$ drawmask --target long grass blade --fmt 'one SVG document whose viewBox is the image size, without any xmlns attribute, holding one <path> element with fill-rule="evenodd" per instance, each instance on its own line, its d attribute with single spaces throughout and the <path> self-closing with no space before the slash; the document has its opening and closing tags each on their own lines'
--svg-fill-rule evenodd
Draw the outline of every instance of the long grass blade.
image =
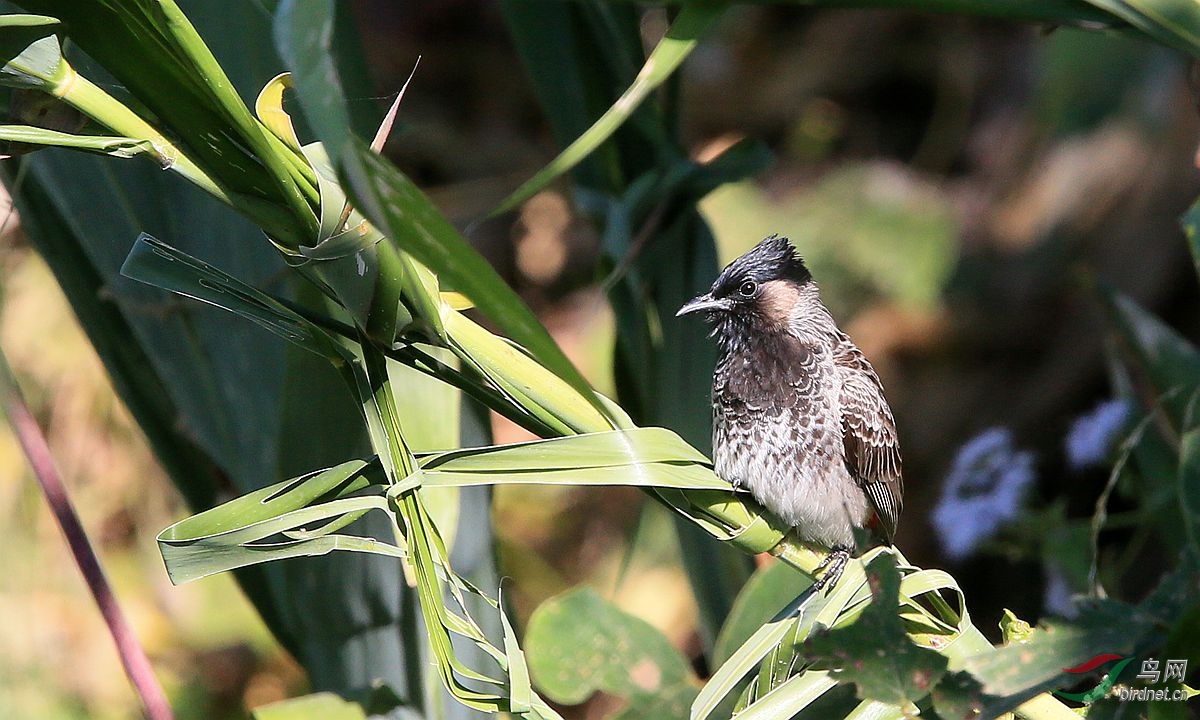
<svg viewBox="0 0 1200 720">
<path fill-rule="evenodd" d="M 616 102 L 582 135 L 490 212 L 488 216 L 494 216 L 510 211 L 570 170 L 612 135 L 633 113 L 652 91 L 659 87 L 678 68 L 728 6 L 724 1 L 714 1 L 685 4 L 666 34 L 652 52 L 634 81 Z"/>
</svg>

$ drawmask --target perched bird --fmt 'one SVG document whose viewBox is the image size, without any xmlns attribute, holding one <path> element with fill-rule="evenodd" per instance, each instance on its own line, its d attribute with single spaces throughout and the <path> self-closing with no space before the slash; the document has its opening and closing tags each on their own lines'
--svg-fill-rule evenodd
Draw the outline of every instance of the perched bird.
<svg viewBox="0 0 1200 720">
<path fill-rule="evenodd" d="M 714 464 L 716 473 L 739 489 L 749 490 L 758 501 L 796 529 L 801 538 L 832 549 L 817 570 L 825 570 L 816 589 L 835 585 L 856 546 L 856 529 L 871 529 L 878 540 L 891 545 L 902 503 L 901 459 L 893 417 L 878 377 L 868 360 L 836 323 L 821 301 L 811 274 L 787 238 L 772 235 L 724 268 L 708 292 L 686 303 L 676 314 L 705 313 L 720 349 L 712 387 Z"/>
</svg>

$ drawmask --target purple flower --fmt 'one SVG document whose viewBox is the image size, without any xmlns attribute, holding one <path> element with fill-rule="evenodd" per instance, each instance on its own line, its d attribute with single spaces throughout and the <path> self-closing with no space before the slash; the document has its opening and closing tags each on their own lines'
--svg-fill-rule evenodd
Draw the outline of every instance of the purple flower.
<svg viewBox="0 0 1200 720">
<path fill-rule="evenodd" d="M 959 451 L 952 468 L 945 481 L 942 496 L 932 514 L 932 523 L 948 558 L 960 560 L 972 554 L 981 542 L 991 537 L 1005 524 L 1017 516 L 1025 491 L 1035 478 L 1033 453 L 1014 449 L 1012 432 L 1005 428 L 996 427 L 985 431 L 964 444 Z"/>
<path fill-rule="evenodd" d="M 1108 460 L 1123 431 L 1127 424 L 1131 410 L 1130 404 L 1124 399 L 1114 399 L 1099 403 L 1093 410 L 1075 419 L 1065 439 L 1065 450 L 1069 466 L 1076 471 L 1102 465 Z"/>
<path fill-rule="evenodd" d="M 1043 607 L 1047 612 L 1069 618 L 1075 617 L 1078 613 L 1074 600 L 1075 592 L 1066 576 L 1056 563 L 1046 563 L 1044 572 L 1045 582 L 1043 593 Z"/>
</svg>

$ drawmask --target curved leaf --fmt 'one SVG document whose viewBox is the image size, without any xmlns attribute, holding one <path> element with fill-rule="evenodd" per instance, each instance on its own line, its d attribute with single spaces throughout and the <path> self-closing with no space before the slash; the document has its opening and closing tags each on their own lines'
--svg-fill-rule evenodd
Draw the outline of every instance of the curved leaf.
<svg viewBox="0 0 1200 720">
<path fill-rule="evenodd" d="M 0 125 L 0 140 L 11 142 L 44 146 L 68 148 L 121 158 L 128 158 L 145 153 L 154 153 L 155 149 L 149 141 L 129 138 L 105 136 L 83 136 L 37 127 L 21 125 Z"/>
<path fill-rule="evenodd" d="M 630 116 L 652 91 L 661 85 L 682 63 L 728 6 L 723 0 L 712 0 L 705 2 L 694 2 L 684 5 L 671 26 L 647 59 L 634 81 L 614 104 L 585 132 L 545 167 L 528 180 L 490 212 L 488 216 L 495 216 L 513 209 L 570 170 L 612 135 Z"/>
</svg>

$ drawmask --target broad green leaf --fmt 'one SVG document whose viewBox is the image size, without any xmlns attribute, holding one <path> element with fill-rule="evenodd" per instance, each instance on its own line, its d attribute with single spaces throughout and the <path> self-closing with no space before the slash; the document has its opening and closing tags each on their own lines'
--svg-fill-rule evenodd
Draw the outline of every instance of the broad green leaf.
<svg viewBox="0 0 1200 720">
<path fill-rule="evenodd" d="M 323 692 L 273 703 L 255 709 L 252 713 L 253 720 L 367 720 L 367 713 L 358 703 L 349 701 L 329 692 Z"/>
<path fill-rule="evenodd" d="M 634 81 L 614 104 L 588 130 L 565 149 L 552 161 L 499 204 L 489 215 L 495 216 L 513 209 L 571 169 L 612 135 L 630 116 L 652 91 L 661 85 L 679 66 L 697 45 L 700 39 L 723 13 L 728 4 L 722 0 L 712 0 L 708 2 L 695 2 L 684 5 L 665 35 L 651 53 Z"/>
<path fill-rule="evenodd" d="M 1125 657 L 1144 657 L 1162 644 L 1164 628 L 1189 605 L 1194 594 L 1195 564 L 1185 557 L 1180 566 L 1172 573 L 1137 607 L 1110 600 L 1092 600 L 1090 604 L 1081 605 L 1078 617 L 1071 620 L 1055 620 L 1039 626 L 1022 641 L 980 653 L 968 659 L 964 667 L 979 685 L 971 702 L 983 704 L 985 716 L 1009 711 L 1045 689 L 1064 685 L 1079 680 L 1079 676 L 1066 674 L 1062 668 L 1073 668 L 1098 655 L 1112 653 Z M 961 679 L 956 682 L 961 688 L 973 684 Z"/>
<path fill-rule="evenodd" d="M 708 470 L 692 466 L 681 466 L 668 463 L 643 465 L 618 465 L 610 467 L 571 469 L 549 469 L 545 471 L 504 473 L 434 471 L 424 474 L 422 479 L 424 486 L 434 488 L 467 487 L 481 485 L 508 484 L 559 484 L 588 486 L 593 485 L 625 485 L 652 488 L 711 489 L 724 483 Z"/>
<path fill-rule="evenodd" d="M 526 635 L 526 645 L 532 673 L 537 685 L 556 702 L 573 705 L 582 702 L 599 690 L 627 699 L 630 705 L 626 712 L 631 717 L 685 718 L 688 703 L 695 692 L 695 679 L 686 661 L 657 630 L 645 622 L 620 610 L 589 589 L 580 588 L 551 599 L 539 606 L 531 617 Z M 655 702 L 656 715 L 638 715 L 633 709 Z M 666 709 L 655 698 L 679 698 Z"/>
<path fill-rule="evenodd" d="M 326 554 L 336 548 L 401 557 L 403 553 L 396 548 L 371 540 L 329 534 L 373 509 L 388 510 L 382 486 L 383 478 L 379 464 L 350 461 L 334 468 L 267 487 L 181 521 L 165 529 L 157 539 L 171 581 L 180 584 L 231 569 L 289 557 Z M 373 485 L 378 489 L 372 494 L 357 494 Z"/>
<path fill-rule="evenodd" d="M 307 121 L 318 139 L 322 141 L 329 156 L 336 163 L 347 151 L 350 140 L 354 135 L 342 85 L 342 78 L 333 56 L 336 23 L 333 3 L 326 0 L 295 2 L 284 0 L 277 9 L 273 29 L 275 43 L 285 63 L 291 70 L 291 75 Z"/>
<path fill-rule="evenodd" d="M 934 651 L 916 646 L 908 637 L 898 614 L 901 578 L 893 555 L 882 554 L 870 562 L 867 568 L 867 580 L 871 588 L 872 602 L 851 625 L 816 633 L 805 642 L 805 654 L 818 664 L 826 664 L 837 680 L 856 683 L 859 698 L 905 707 L 928 694 L 946 672 L 947 659 Z"/>
</svg>

